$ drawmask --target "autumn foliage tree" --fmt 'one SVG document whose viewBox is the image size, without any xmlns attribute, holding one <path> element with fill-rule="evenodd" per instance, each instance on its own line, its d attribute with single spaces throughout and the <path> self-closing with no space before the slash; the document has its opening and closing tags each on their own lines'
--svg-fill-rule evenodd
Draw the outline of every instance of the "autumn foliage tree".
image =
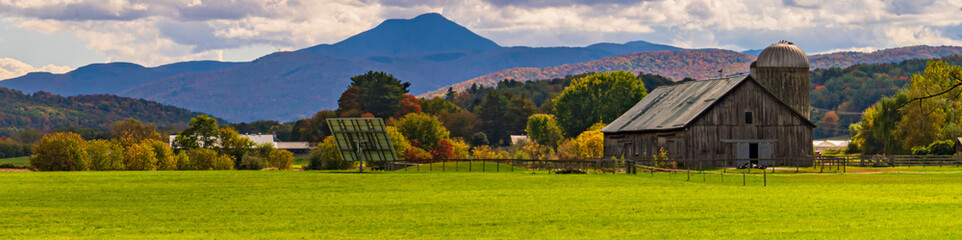
<svg viewBox="0 0 962 240">
<path fill-rule="evenodd" d="M 595 73 L 576 80 L 561 93 L 557 98 L 553 99 L 557 120 L 567 136 L 575 136 L 584 131 L 596 123 L 609 123 L 625 112 L 647 95 L 647 91 L 642 80 L 630 73 L 621 71 L 606 73 Z"/>
<path fill-rule="evenodd" d="M 46 171 L 82 171 L 90 169 L 90 160 L 88 155 L 86 143 L 78 134 L 72 133 L 54 133 L 44 136 L 33 148 L 34 155 L 30 159 L 30 165 L 39 170 Z"/>
</svg>

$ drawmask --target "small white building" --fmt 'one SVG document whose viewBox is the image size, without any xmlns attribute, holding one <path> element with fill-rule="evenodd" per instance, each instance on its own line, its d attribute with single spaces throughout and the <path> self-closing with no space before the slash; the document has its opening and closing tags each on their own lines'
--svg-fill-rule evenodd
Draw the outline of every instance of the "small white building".
<svg viewBox="0 0 962 240">
<path fill-rule="evenodd" d="M 256 144 L 261 145 L 268 143 L 272 143 L 275 148 L 280 149 L 287 150 L 296 153 L 305 153 L 311 150 L 311 146 L 309 142 L 286 142 L 278 140 L 274 135 L 268 134 L 241 134 L 240 137 L 247 138 Z M 173 144 L 176 135 L 169 135 L 169 144 Z"/>
<path fill-rule="evenodd" d="M 839 150 L 846 149 L 848 145 L 851 141 L 849 140 L 814 140 L 813 143 L 814 148 L 816 151 L 827 150 Z"/>
</svg>

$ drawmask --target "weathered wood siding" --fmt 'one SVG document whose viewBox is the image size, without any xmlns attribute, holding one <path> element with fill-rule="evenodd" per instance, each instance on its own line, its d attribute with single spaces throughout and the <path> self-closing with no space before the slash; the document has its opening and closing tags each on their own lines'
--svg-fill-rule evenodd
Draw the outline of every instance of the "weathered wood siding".
<svg viewBox="0 0 962 240">
<path fill-rule="evenodd" d="M 665 148 L 669 153 L 669 158 L 677 160 L 732 160 L 736 158 L 736 145 L 722 140 L 753 140 L 774 139 L 773 148 L 773 158 L 779 159 L 796 158 L 810 158 L 812 151 L 812 127 L 802 118 L 794 113 L 786 106 L 778 102 L 775 97 L 764 92 L 761 86 L 752 81 L 745 81 L 690 124 L 686 129 L 670 132 L 639 132 L 605 133 L 605 157 L 619 157 L 623 155 L 627 159 L 648 159 L 658 152 L 658 148 Z M 753 123 L 745 124 L 745 112 L 751 111 L 753 116 Z"/>
<path fill-rule="evenodd" d="M 723 142 L 723 140 L 755 140 L 772 139 L 777 140 L 773 145 L 773 159 L 807 157 L 812 155 L 812 127 L 801 118 L 784 105 L 780 104 L 774 97 L 768 94 L 758 85 L 753 82 L 749 81 L 739 86 L 692 123 L 685 133 L 685 137 L 690 146 L 688 155 L 695 159 L 736 159 L 735 144 Z M 745 120 L 745 112 L 752 112 L 754 122 L 748 125 Z"/>
</svg>

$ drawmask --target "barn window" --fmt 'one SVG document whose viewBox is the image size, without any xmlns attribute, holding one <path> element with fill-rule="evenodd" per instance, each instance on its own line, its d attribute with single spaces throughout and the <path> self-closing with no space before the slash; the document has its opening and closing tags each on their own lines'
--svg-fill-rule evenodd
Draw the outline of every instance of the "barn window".
<svg viewBox="0 0 962 240">
<path fill-rule="evenodd" d="M 753 112 L 749 111 L 746 111 L 745 114 L 745 123 L 748 124 L 753 124 L 754 121 L 753 116 Z"/>
</svg>

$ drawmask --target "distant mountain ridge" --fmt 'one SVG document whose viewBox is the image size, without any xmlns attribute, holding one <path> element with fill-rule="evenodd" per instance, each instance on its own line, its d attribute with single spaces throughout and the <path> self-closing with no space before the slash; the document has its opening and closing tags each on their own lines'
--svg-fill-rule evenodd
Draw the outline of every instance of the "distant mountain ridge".
<svg viewBox="0 0 962 240">
<path fill-rule="evenodd" d="M 515 68 L 503 70 L 437 89 L 420 95 L 420 97 L 440 96 L 450 87 L 457 91 L 465 89 L 474 84 L 491 86 L 504 79 L 512 79 L 518 81 L 558 78 L 568 75 L 575 75 L 589 72 L 622 71 L 651 73 L 669 77 L 677 81 L 687 77 L 698 79 L 718 77 L 717 71 L 722 68 L 724 73 L 733 73 L 748 72 L 750 63 L 758 56 L 728 50 L 710 49 L 686 50 L 637 53 L 599 59 L 587 62 L 540 68 Z M 837 67 L 843 68 L 858 64 L 892 63 L 912 59 L 931 59 L 962 54 L 962 47 L 950 46 L 910 46 L 881 50 L 869 53 L 851 52 L 844 52 L 810 55 L 809 59 L 813 69 Z"/>
<path fill-rule="evenodd" d="M 719 68 L 734 72 L 742 69 L 750 55 L 724 50 L 687 50 L 667 45 L 638 41 L 623 44 L 601 43 L 583 47 L 503 47 L 435 13 L 408 19 L 387 20 L 374 28 L 334 44 L 323 44 L 290 52 L 276 52 L 250 62 L 228 63 L 206 61 L 178 63 L 151 68 L 126 63 L 92 64 L 64 74 L 34 73 L 0 82 L 0 86 L 31 92 L 40 90 L 65 95 L 88 94 L 114 94 L 126 97 L 146 99 L 215 115 L 233 122 L 260 120 L 290 120 L 307 117 L 319 110 L 336 108 L 338 97 L 348 86 L 350 77 L 369 71 L 384 71 L 412 84 L 411 93 L 420 94 L 473 79 L 519 79 L 561 77 L 569 73 L 605 70 L 635 70 L 675 77 L 715 77 Z M 853 56 L 838 59 L 848 62 L 870 61 Z M 661 52 L 651 56 L 642 53 Z"/>
<path fill-rule="evenodd" d="M 0 81 L 0 87 L 5 87 L 31 93 L 39 91 L 43 91 L 68 96 L 84 94 L 114 94 L 147 83 L 179 74 L 190 72 L 202 72 L 215 71 L 236 66 L 241 63 L 210 61 L 192 61 L 169 64 L 151 68 L 147 68 L 137 64 L 121 62 L 117 63 L 91 64 L 74 70 L 64 74 L 38 73 L 30 73 L 20 77 Z"/>
</svg>

